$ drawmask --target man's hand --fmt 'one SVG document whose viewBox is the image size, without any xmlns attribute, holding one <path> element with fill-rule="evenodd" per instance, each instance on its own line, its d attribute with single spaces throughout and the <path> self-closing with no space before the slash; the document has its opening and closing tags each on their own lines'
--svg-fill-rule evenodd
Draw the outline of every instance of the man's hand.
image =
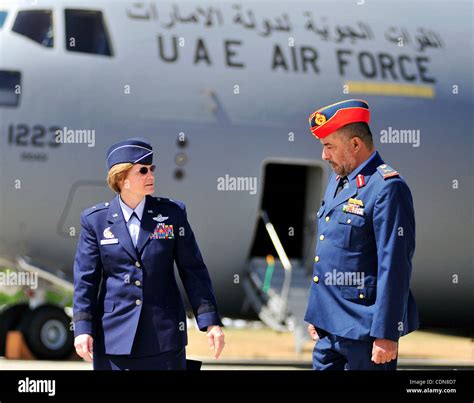
<svg viewBox="0 0 474 403">
<path fill-rule="evenodd" d="M 214 357 L 217 359 L 220 355 L 224 347 L 225 343 L 225 337 L 223 332 L 220 326 L 207 326 L 207 333 L 208 341 L 210 349 L 214 351 Z"/>
<path fill-rule="evenodd" d="M 318 336 L 316 329 L 314 325 L 310 324 L 308 327 L 308 331 L 311 337 L 314 341 L 318 340 L 319 337 Z"/>
<path fill-rule="evenodd" d="M 397 358 L 398 343 L 394 341 L 386 339 L 375 339 L 373 343 L 372 356 L 371 360 L 377 364 L 382 364 L 390 362 L 392 360 Z"/>
<path fill-rule="evenodd" d="M 74 344 L 77 354 L 85 360 L 91 362 L 93 358 L 93 339 L 91 335 L 87 334 L 82 334 L 77 336 L 74 340 Z"/>
</svg>

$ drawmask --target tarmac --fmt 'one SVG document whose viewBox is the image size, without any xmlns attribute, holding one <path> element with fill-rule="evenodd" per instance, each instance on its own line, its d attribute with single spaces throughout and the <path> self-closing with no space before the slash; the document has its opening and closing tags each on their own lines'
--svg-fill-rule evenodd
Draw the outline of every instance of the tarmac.
<svg viewBox="0 0 474 403">
<path fill-rule="evenodd" d="M 258 361 L 252 360 L 244 360 L 222 359 L 217 360 L 201 357 L 194 357 L 192 356 L 188 358 L 203 361 L 202 370 L 262 370 L 266 371 L 271 370 L 311 370 L 311 363 L 303 361 L 273 360 Z M 0 370 L 62 370 L 92 370 L 92 364 L 84 361 L 50 361 L 28 360 L 11 360 L 0 357 Z M 398 364 L 398 370 L 474 370 L 474 363 L 468 363 L 470 362 L 441 359 L 400 358 Z"/>
<path fill-rule="evenodd" d="M 276 332 L 257 323 L 257 329 L 245 324 L 244 329 L 230 326 L 224 328 L 226 339 L 226 345 L 221 357 L 217 360 L 213 358 L 207 342 L 206 335 L 191 326 L 188 330 L 188 345 L 186 349 L 188 358 L 203 361 L 202 370 L 311 370 L 311 361 L 314 342 L 308 338 L 300 352 L 295 352 L 294 338 L 291 333 Z M 419 330 L 400 339 L 398 366 L 398 370 L 474 370 L 474 340 L 469 337 L 424 330 Z M 84 361 L 74 353 L 69 360 L 58 361 L 6 359 L 0 356 L 0 370 L 92 370 L 92 364 Z"/>
</svg>

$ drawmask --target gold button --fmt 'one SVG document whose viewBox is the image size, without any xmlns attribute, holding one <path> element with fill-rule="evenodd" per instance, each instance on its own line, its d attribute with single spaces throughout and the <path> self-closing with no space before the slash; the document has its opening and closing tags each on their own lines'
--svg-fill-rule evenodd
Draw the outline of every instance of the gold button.
<svg viewBox="0 0 474 403">
<path fill-rule="evenodd" d="M 143 302 L 139 299 L 138 298 L 135 302 L 137 306 L 140 306 L 142 303 Z"/>
<path fill-rule="evenodd" d="M 322 241 L 323 241 L 325 237 L 323 236 L 325 235 L 320 235 L 320 238 L 318 238 Z"/>
<path fill-rule="evenodd" d="M 141 286 L 141 283 L 138 279 L 136 282 L 135 280 L 135 285 L 139 287 Z"/>
<path fill-rule="evenodd" d="M 364 298 L 364 294 L 360 293 L 359 296 L 360 299 L 363 299 Z"/>
<path fill-rule="evenodd" d="M 328 216 L 326 216 L 325 221 L 328 222 L 330 221 L 330 217 Z"/>
<path fill-rule="evenodd" d="M 316 256 L 315 258 L 315 262 L 319 262 L 319 256 Z"/>
<path fill-rule="evenodd" d="M 347 222 L 349 225 L 351 223 L 351 219 L 348 219 Z"/>
<path fill-rule="evenodd" d="M 319 277 L 318 276 L 314 276 L 313 279 L 314 282 L 317 283 L 319 282 Z"/>
<path fill-rule="evenodd" d="M 136 260 L 135 265 L 138 269 L 139 268 L 141 267 L 140 263 L 137 261 Z"/>
</svg>

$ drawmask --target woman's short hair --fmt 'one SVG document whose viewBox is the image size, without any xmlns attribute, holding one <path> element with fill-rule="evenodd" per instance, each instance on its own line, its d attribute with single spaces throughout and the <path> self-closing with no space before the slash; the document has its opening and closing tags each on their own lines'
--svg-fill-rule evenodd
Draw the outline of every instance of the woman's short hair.
<svg viewBox="0 0 474 403">
<path fill-rule="evenodd" d="M 120 184 L 127 174 L 129 170 L 133 167 L 133 163 L 120 163 L 111 167 L 109 171 L 108 170 L 107 181 L 108 185 L 111 190 L 116 193 L 121 193 Z"/>
</svg>

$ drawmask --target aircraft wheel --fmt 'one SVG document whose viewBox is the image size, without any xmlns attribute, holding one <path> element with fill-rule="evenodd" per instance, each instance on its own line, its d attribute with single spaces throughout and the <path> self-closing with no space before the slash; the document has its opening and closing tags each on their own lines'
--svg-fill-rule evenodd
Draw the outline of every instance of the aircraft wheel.
<svg viewBox="0 0 474 403">
<path fill-rule="evenodd" d="M 70 329 L 70 324 L 71 320 L 61 308 L 49 305 L 43 305 L 33 310 L 25 317 L 21 327 L 22 332 L 28 346 L 33 354 L 39 359 L 57 360 L 67 358 L 72 352 L 74 348 L 74 340 L 73 333 Z"/>
</svg>

